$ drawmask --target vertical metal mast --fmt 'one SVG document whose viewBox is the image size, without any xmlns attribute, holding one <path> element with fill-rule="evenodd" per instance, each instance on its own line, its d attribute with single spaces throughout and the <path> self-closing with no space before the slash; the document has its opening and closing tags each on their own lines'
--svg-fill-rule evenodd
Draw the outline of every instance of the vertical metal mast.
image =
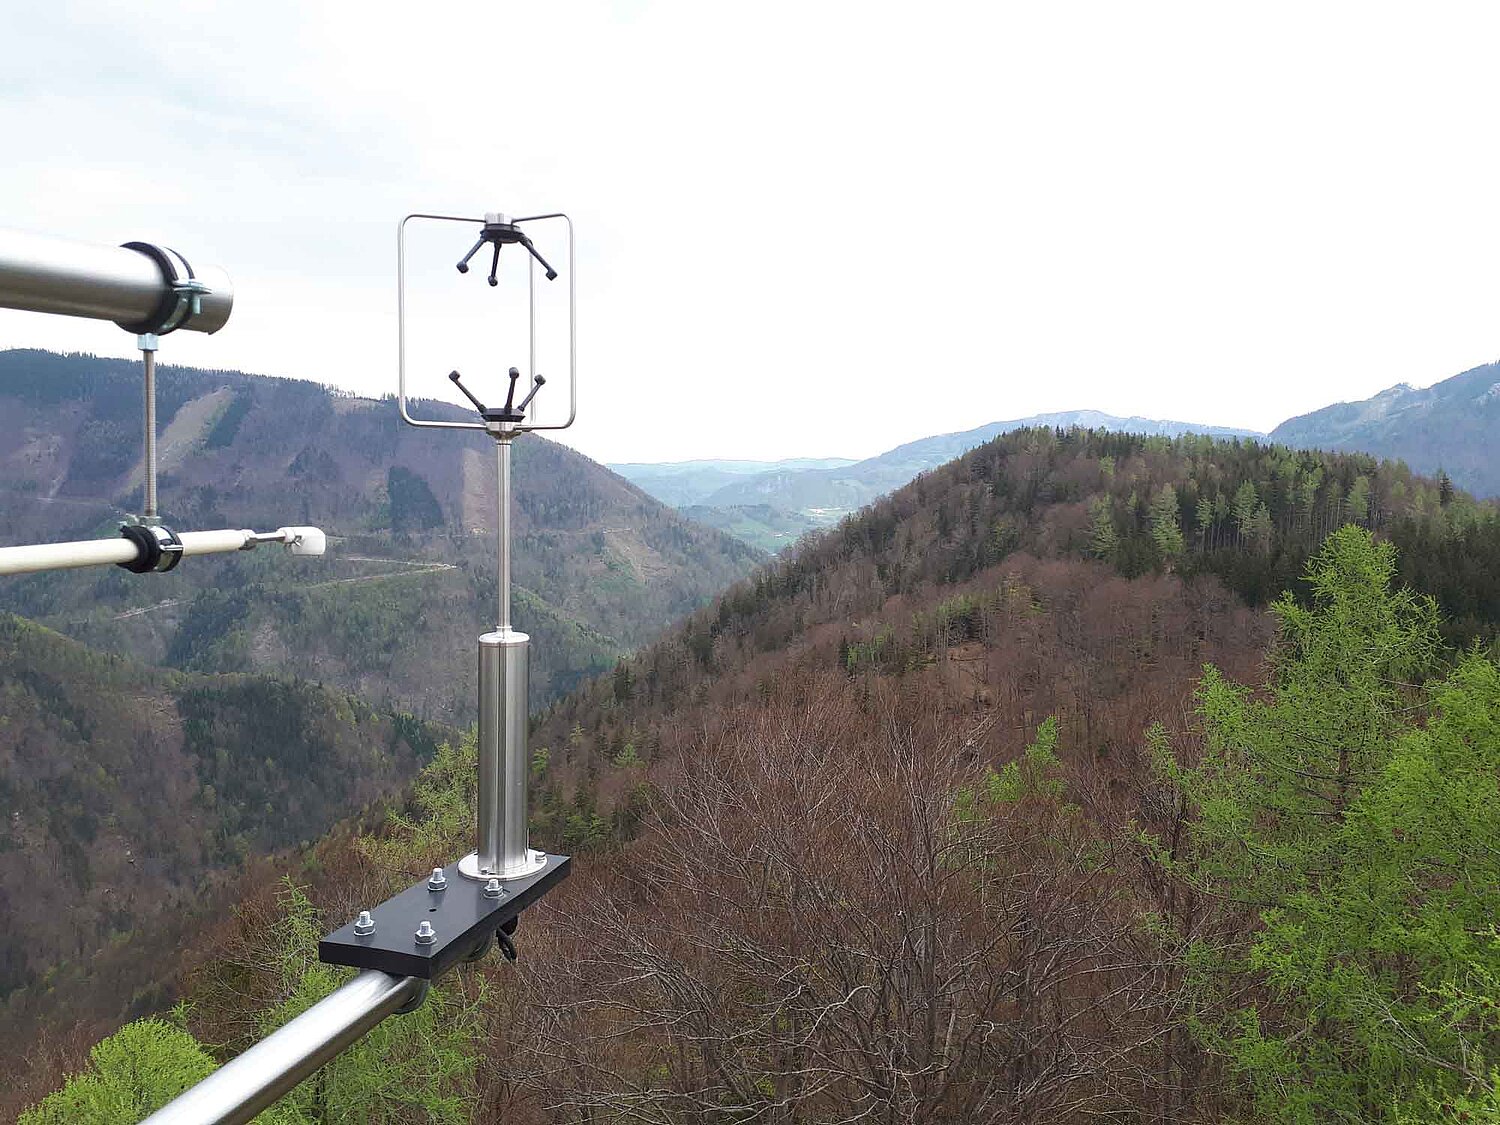
<svg viewBox="0 0 1500 1125">
<path fill-rule="evenodd" d="M 576 414 L 575 296 L 572 222 L 560 213 L 513 219 L 500 213 L 487 213 L 482 220 L 440 215 L 412 215 L 403 220 L 398 233 L 398 292 L 400 351 L 398 402 L 402 418 L 413 425 L 449 428 L 484 429 L 497 444 L 497 627 L 478 638 L 478 773 L 476 850 L 458 862 L 458 870 L 464 877 L 482 881 L 519 879 L 540 872 L 547 864 L 547 853 L 529 848 L 527 827 L 529 759 L 528 746 L 529 636 L 513 628 L 511 614 L 512 558 L 511 521 L 512 483 L 512 443 L 518 435 L 534 430 L 567 428 Z M 520 371 L 509 368 L 510 387 L 503 407 L 490 409 L 464 386 L 456 370 L 449 377 L 477 409 L 482 422 L 450 422 L 415 418 L 408 412 L 405 383 L 405 226 L 412 218 L 480 224 L 478 238 L 456 268 L 467 274 L 470 260 L 486 245 L 493 247 L 488 283 L 496 285 L 502 247 L 515 246 L 529 254 L 530 390 L 518 404 L 515 400 Z M 547 380 L 535 371 L 537 331 L 535 280 L 539 268 L 550 282 L 560 275 L 537 249 L 521 225 L 557 219 L 567 224 L 569 307 L 569 414 L 561 425 L 540 425 L 527 418 L 527 408 Z"/>
<path fill-rule="evenodd" d="M 144 375 L 144 458 L 143 462 L 144 492 L 142 523 L 149 525 L 159 523 L 157 504 L 157 422 L 156 399 L 156 352 L 159 338 L 154 334 L 143 334 L 138 337 L 138 345 L 142 355 Z"/>
<path fill-rule="evenodd" d="M 505 421 L 493 432 L 497 447 L 497 535 L 498 539 L 497 628 L 479 638 L 477 850 L 459 861 L 460 873 L 475 880 L 510 879 L 534 873 L 545 864 L 546 854 L 529 848 L 527 826 L 529 636 L 511 627 L 511 539 L 510 526 L 512 442 L 517 432 L 513 422 Z"/>
</svg>

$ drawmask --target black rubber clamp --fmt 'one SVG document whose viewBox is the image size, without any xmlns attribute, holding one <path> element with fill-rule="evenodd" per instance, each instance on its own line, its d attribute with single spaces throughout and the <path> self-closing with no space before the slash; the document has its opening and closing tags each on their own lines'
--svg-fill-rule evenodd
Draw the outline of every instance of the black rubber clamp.
<svg viewBox="0 0 1500 1125">
<path fill-rule="evenodd" d="M 157 306 L 146 319 L 133 323 L 116 322 L 118 327 L 137 335 L 151 334 L 164 335 L 181 326 L 189 317 L 193 294 L 187 283 L 196 280 L 191 265 L 179 252 L 144 242 L 130 242 L 121 245 L 151 259 L 161 271 L 165 287 Z"/>
<path fill-rule="evenodd" d="M 128 524 L 121 527 L 120 534 L 135 544 L 140 552 L 136 560 L 116 564 L 134 573 L 166 572 L 175 568 L 182 558 L 183 546 L 180 538 L 171 529 L 161 525 L 148 525 Z"/>
</svg>

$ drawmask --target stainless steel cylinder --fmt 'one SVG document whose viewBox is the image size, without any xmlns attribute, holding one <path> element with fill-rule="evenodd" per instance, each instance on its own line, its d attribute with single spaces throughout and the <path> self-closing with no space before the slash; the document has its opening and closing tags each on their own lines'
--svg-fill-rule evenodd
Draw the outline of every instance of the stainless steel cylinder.
<svg viewBox="0 0 1500 1125">
<path fill-rule="evenodd" d="M 161 268 L 143 253 L 122 247 L 88 243 L 0 228 L 0 307 L 113 321 L 127 325 L 150 318 L 169 290 Z M 200 312 L 180 327 L 210 334 L 223 327 L 232 312 L 234 296 L 231 280 L 220 267 L 193 262 L 193 273 L 211 291 L 200 298 Z"/>
<path fill-rule="evenodd" d="M 508 628 L 479 637 L 478 812 L 478 851 L 460 862 L 460 871 L 471 879 L 514 878 L 538 870 L 537 856 L 528 847 L 528 712 L 529 636 Z"/>
</svg>

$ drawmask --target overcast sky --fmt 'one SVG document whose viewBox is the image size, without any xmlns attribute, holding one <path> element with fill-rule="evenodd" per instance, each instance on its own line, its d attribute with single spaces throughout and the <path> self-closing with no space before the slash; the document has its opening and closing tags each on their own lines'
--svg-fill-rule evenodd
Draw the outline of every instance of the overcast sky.
<svg viewBox="0 0 1500 1125">
<path fill-rule="evenodd" d="M 230 271 L 238 291 L 232 322 L 213 338 L 181 332 L 163 342 L 162 360 L 313 378 L 374 396 L 395 390 L 395 223 L 405 212 L 570 211 L 578 229 L 580 416 L 566 440 L 600 461 L 872 454 L 912 438 L 1045 411 L 1084 408 L 1267 429 L 1287 417 L 1404 381 L 1423 386 L 1500 356 L 1500 101 L 1493 76 L 1500 6 L 1478 5 L 1128 3 L 534 3 L 530 4 L 48 3 L 0 0 L 0 224 L 100 241 L 157 240 Z M 414 245 L 413 390 L 435 395 L 456 365 L 483 391 L 527 357 L 514 323 L 488 315 L 516 296 L 450 270 L 472 237 L 461 228 L 423 232 Z M 0 312 L 0 344 L 128 354 L 133 338 L 105 323 Z M 556 377 L 556 291 L 544 313 L 542 371 Z"/>
</svg>

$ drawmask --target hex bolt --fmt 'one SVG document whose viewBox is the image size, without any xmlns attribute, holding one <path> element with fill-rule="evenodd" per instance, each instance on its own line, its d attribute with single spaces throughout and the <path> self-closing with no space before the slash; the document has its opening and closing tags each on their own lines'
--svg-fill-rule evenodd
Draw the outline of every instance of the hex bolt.
<svg viewBox="0 0 1500 1125">
<path fill-rule="evenodd" d="M 420 922 L 415 934 L 415 940 L 418 945 L 430 945 L 435 943 L 437 935 L 431 923 L 427 919 Z"/>
<path fill-rule="evenodd" d="M 497 899 L 502 897 L 506 893 L 498 878 L 492 878 L 488 880 L 483 889 L 484 897 L 491 899 Z"/>
<path fill-rule="evenodd" d="M 373 933 L 375 925 L 372 915 L 368 910 L 361 910 L 354 924 L 354 931 L 356 935 L 367 935 Z"/>
<path fill-rule="evenodd" d="M 428 888 L 432 891 L 441 891 L 446 889 L 447 884 L 447 880 L 442 867 L 435 867 L 428 881 Z"/>
</svg>

